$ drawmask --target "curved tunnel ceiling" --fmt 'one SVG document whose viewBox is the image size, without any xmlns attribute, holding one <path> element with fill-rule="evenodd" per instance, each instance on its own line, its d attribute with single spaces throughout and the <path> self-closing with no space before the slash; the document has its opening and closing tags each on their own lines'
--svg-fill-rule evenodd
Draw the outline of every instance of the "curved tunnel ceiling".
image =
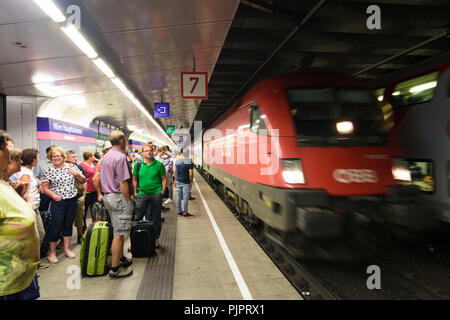
<svg viewBox="0 0 450 320">
<path fill-rule="evenodd" d="M 77 1 L 53 0 L 60 9 L 76 4 L 81 8 L 81 31 L 98 53 L 141 103 L 149 114 L 153 115 L 153 103 L 163 101 L 171 104 L 171 117 L 155 119 L 163 129 L 158 128 L 141 113 L 134 105 L 83 53 L 39 7 L 32 0 L 2 0 L 0 14 L 0 37 L 2 44 L 0 55 L 0 92 L 13 96 L 39 96 L 49 98 L 38 108 L 38 116 L 50 117 L 88 126 L 94 118 L 140 133 L 144 132 L 153 138 L 167 144 L 173 144 L 165 133 L 167 124 L 189 127 L 196 115 L 200 100 L 181 100 L 180 72 L 194 70 L 194 58 L 196 71 L 205 71 L 211 74 L 239 3 L 239 0 L 198 0 L 194 1 L 160 0 L 155 1 L 137 0 L 130 1 L 114 0 L 105 1 L 89 0 Z"/>
</svg>

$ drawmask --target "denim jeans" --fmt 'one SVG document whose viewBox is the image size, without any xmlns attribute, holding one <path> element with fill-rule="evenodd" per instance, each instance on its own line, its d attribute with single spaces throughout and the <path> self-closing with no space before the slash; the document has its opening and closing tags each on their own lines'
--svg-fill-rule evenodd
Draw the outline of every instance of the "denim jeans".
<svg viewBox="0 0 450 320">
<path fill-rule="evenodd" d="M 173 200 L 173 173 L 171 173 L 167 172 L 166 176 L 167 180 L 168 198 L 172 200 Z"/>
<path fill-rule="evenodd" d="M 50 203 L 52 199 L 50 197 L 43 193 L 40 193 L 40 203 L 39 208 L 38 208 L 40 212 L 44 212 L 48 211 Z"/>
<path fill-rule="evenodd" d="M 56 242 L 60 237 L 60 231 L 62 226 L 64 230 L 63 236 L 67 237 L 68 236 L 72 236 L 72 226 L 74 222 L 77 205 L 77 197 L 73 197 L 75 198 L 67 199 L 56 202 L 52 200 L 50 204 L 51 224 L 48 236 L 48 242 Z"/>
<path fill-rule="evenodd" d="M 162 196 L 161 192 L 151 195 L 145 195 L 137 194 L 136 198 L 135 209 L 135 213 L 133 221 L 139 221 L 143 219 L 144 215 L 146 215 L 147 219 L 153 223 L 155 230 L 155 238 L 158 240 L 161 232 L 161 214 L 162 200 Z M 151 206 L 151 213 L 149 217 L 146 214 L 149 206 Z"/>
<path fill-rule="evenodd" d="M 185 216 L 188 212 L 188 206 L 189 194 L 191 187 L 191 185 L 178 182 L 177 183 L 177 193 L 178 191 L 177 203 L 178 213 L 179 213 L 183 212 Z M 184 210 L 183 210 L 181 205 L 181 201 L 183 201 L 183 206 Z"/>
</svg>

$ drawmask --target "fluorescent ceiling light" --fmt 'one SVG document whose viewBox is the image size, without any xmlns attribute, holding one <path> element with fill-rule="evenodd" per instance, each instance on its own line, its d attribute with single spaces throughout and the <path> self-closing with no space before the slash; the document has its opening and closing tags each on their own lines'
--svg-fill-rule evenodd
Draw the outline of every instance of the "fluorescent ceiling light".
<svg viewBox="0 0 450 320">
<path fill-rule="evenodd" d="M 123 92 L 129 91 L 128 90 L 121 80 L 119 78 L 115 78 L 111 80 L 113 81 L 112 82 Z"/>
<path fill-rule="evenodd" d="M 50 85 L 52 84 L 44 83 L 40 83 L 42 84 L 34 84 L 34 85 L 36 88 L 47 96 L 53 97 L 57 97 L 58 95 L 58 93 L 54 90 L 54 86 Z"/>
<path fill-rule="evenodd" d="M 391 95 L 396 96 L 400 95 L 400 91 L 397 91 L 395 92 Z"/>
<path fill-rule="evenodd" d="M 54 4 L 52 0 L 34 0 L 34 1 L 47 15 L 51 17 L 52 20 L 59 23 L 62 22 L 66 21 L 66 18 L 56 5 Z"/>
<path fill-rule="evenodd" d="M 82 107 L 86 106 L 87 102 L 85 97 L 82 95 L 70 94 L 72 95 L 66 95 L 59 98 L 64 100 L 71 105 L 76 106 L 82 106 Z"/>
<path fill-rule="evenodd" d="M 424 84 L 413 87 L 408 91 L 411 93 L 419 92 L 436 87 L 437 83 L 437 81 L 433 81 Z"/>
<path fill-rule="evenodd" d="M 129 91 L 128 90 L 123 93 L 133 102 L 135 99 L 136 101 L 136 99 L 133 94 Z"/>
<path fill-rule="evenodd" d="M 89 58 L 93 59 L 98 57 L 98 55 L 91 45 L 89 43 L 74 25 L 70 25 L 69 27 L 61 27 L 62 31 L 86 54 Z"/>
<path fill-rule="evenodd" d="M 110 79 L 115 78 L 115 75 L 108 65 L 105 63 L 103 59 L 99 58 L 93 60 L 94 64 Z"/>
</svg>

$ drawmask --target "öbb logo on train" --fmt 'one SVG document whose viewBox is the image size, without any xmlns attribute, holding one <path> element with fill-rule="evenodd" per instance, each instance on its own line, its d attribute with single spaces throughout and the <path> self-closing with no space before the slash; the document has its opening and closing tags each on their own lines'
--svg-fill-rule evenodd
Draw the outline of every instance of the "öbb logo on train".
<svg viewBox="0 0 450 320">
<path fill-rule="evenodd" d="M 333 178 L 337 181 L 343 183 L 353 183 L 351 182 L 358 183 L 377 183 L 378 179 L 376 171 L 367 169 L 336 169 L 333 173 Z"/>
</svg>

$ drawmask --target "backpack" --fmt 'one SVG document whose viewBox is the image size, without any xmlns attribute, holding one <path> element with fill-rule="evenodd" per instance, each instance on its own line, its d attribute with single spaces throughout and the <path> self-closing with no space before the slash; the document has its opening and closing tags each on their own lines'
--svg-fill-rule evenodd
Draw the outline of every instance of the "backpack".
<svg viewBox="0 0 450 320">
<path fill-rule="evenodd" d="M 74 176 L 75 184 L 75 186 L 77 190 L 77 194 L 80 195 L 82 195 L 83 194 L 85 190 L 84 183 L 79 182 Z M 79 170 L 79 166 L 77 166 L 78 168 Z"/>
</svg>

